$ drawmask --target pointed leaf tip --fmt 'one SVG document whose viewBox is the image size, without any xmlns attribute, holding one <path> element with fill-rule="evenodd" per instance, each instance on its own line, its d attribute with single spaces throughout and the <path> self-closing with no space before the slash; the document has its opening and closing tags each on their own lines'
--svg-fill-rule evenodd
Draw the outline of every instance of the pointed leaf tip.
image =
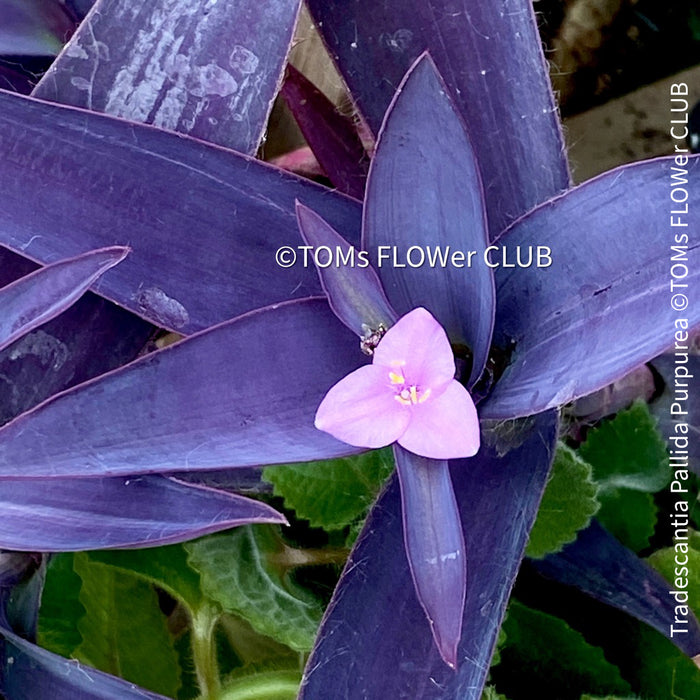
<svg viewBox="0 0 700 700">
<path fill-rule="evenodd" d="M 127 247 L 114 246 L 96 250 L 46 266 L 0 289 L 0 307 L 2 311 L 0 318 L 0 350 L 4 349 L 25 334 L 57 316 L 77 301 L 100 276 L 123 260 L 131 250 Z"/>
<path fill-rule="evenodd" d="M 396 321 L 397 315 L 389 303 L 367 253 L 352 246 L 316 212 L 295 200 L 297 220 L 300 232 L 307 245 L 312 247 L 311 255 L 330 305 L 339 320 L 359 336 L 363 336 L 370 330 L 386 329 Z"/>
<path fill-rule="evenodd" d="M 448 463 L 417 456 L 396 445 L 394 451 L 401 490 L 404 541 L 410 569 L 418 598 L 430 623 L 431 630 L 441 657 L 450 668 L 456 669 L 467 583 L 466 554 L 461 521 L 450 476 Z"/>
<path fill-rule="evenodd" d="M 473 357 L 470 384 L 474 383 L 482 373 L 488 356 L 495 310 L 493 271 L 488 266 L 467 261 L 464 251 L 482 258 L 488 245 L 488 233 L 481 175 L 469 134 L 430 55 L 423 53 L 404 77 L 389 107 L 379 134 L 375 156 L 370 167 L 364 208 L 363 245 L 378 258 L 381 251 L 390 251 L 399 264 L 384 263 L 378 271 L 390 300 L 400 314 L 418 306 L 425 306 L 445 328 L 452 342 L 469 345 Z M 424 257 L 415 261 L 416 250 Z"/>
</svg>

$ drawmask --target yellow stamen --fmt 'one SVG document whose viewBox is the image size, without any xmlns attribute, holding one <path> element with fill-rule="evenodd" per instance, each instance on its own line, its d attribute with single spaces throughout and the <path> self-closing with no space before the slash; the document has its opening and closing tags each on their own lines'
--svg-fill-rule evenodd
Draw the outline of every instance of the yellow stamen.
<svg viewBox="0 0 700 700">
<path fill-rule="evenodd" d="M 409 399 L 405 398 L 400 394 L 396 394 L 394 398 L 401 404 L 406 406 L 410 406 L 411 405 L 411 401 Z"/>
<path fill-rule="evenodd" d="M 418 397 L 417 393 L 417 389 L 415 385 L 414 385 L 410 387 L 410 397 L 411 401 L 413 404 L 417 404 L 419 400 Z"/>
<path fill-rule="evenodd" d="M 390 371 L 389 376 L 392 384 L 401 384 L 405 383 L 405 378 L 400 374 L 395 373 Z"/>
<path fill-rule="evenodd" d="M 431 389 L 427 388 L 422 394 L 418 400 L 418 403 L 422 403 L 426 401 L 429 397 L 431 393 Z"/>
</svg>

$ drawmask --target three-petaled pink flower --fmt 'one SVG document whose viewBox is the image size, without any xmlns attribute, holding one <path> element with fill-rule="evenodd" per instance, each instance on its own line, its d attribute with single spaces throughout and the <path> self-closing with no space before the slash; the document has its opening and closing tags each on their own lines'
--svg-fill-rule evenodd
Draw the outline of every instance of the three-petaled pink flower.
<svg viewBox="0 0 700 700">
<path fill-rule="evenodd" d="M 437 459 L 454 459 L 472 456 L 478 451 L 480 442 L 478 419 L 475 406 L 468 392 L 455 378 L 455 364 L 451 346 L 443 328 L 425 308 L 416 308 L 404 316 L 385 333 L 374 351 L 372 363 L 353 372 L 332 387 L 323 399 L 316 413 L 315 426 L 344 442 L 358 447 L 377 448 L 397 442 L 407 450 L 421 456 Z"/>
</svg>

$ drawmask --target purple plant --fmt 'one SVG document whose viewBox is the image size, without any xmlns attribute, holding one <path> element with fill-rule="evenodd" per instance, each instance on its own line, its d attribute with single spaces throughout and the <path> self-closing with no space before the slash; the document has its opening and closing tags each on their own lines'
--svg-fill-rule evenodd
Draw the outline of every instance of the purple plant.
<svg viewBox="0 0 700 700">
<path fill-rule="evenodd" d="M 29 288 L 15 316 L 44 320 L 69 305 L 86 286 L 130 312 L 113 310 L 91 296 L 51 322 L 67 375 L 43 378 L 32 399 L 3 407 L 6 424 L 0 431 L 0 545 L 9 549 L 47 552 L 169 543 L 245 522 L 283 522 L 268 506 L 211 488 L 188 484 L 171 474 L 335 458 L 394 441 L 398 480 L 393 478 L 374 506 L 336 589 L 305 672 L 301 697 L 317 699 L 331 688 L 337 697 L 480 697 L 505 607 L 549 472 L 558 432 L 557 408 L 614 382 L 668 348 L 677 315 L 668 303 L 668 244 L 650 224 L 667 195 L 669 166 L 683 167 L 694 183 L 699 160 L 660 159 L 617 169 L 571 190 L 558 121 L 529 4 L 521 1 L 389 3 L 310 1 L 309 5 L 377 141 L 363 204 L 253 159 L 283 67 L 299 2 L 245 3 L 245 11 L 210 2 L 205 14 L 182 6 L 183 37 L 199 37 L 190 53 L 165 42 L 151 72 L 144 70 L 144 48 L 165 29 L 131 14 L 118 0 L 102 1 L 30 98 L 0 93 L 0 174 L 7 224 L 0 232 L 4 283 L 30 271 L 30 259 L 46 265 L 60 259 L 91 260 L 86 251 L 128 245 L 132 252 L 112 270 L 86 273 L 67 291 L 56 292 L 51 266 L 0 292 Z M 345 423 L 335 397 L 347 374 L 386 366 L 380 357 L 367 366 L 357 340 L 383 354 L 382 333 L 388 342 L 420 306 L 437 319 L 457 353 L 458 384 L 445 347 L 430 359 L 450 365 L 432 390 L 460 392 L 448 413 L 457 413 L 473 446 L 468 389 L 481 419 L 481 449 L 473 457 L 421 448 L 432 433 L 421 428 L 407 443 L 408 425 L 348 446 L 319 429 Z M 138 697 L 141 691 L 106 675 L 81 670 L 20 638 L 4 621 L 5 658 L 0 687 L 10 700 L 22 697 L 28 673 L 42 697 Z M 306 244 L 365 251 L 376 265 L 384 248 L 404 256 L 411 245 L 473 252 L 478 264 L 415 267 L 323 268 L 319 276 L 300 265 L 284 270 L 275 262 L 275 250 L 299 245 L 295 201 Z M 665 585 L 632 556 L 629 565 L 640 585 L 625 605 L 649 620 L 648 601 Z M 135 356 L 151 330 L 130 314 L 189 337 L 115 369 Z M 95 336 L 120 337 L 113 354 L 99 358 L 76 332 L 89 311 Z M 358 147 L 345 123 L 327 126 L 336 160 L 347 164 Z M 546 266 L 487 266 L 495 256 L 519 250 L 543 255 Z M 418 385 L 434 376 L 422 365 L 415 378 L 394 373 L 410 407 L 420 404 Z M 577 576 L 593 596 L 615 579 L 607 559 L 596 577 Z M 355 193 L 365 171 L 345 165 L 337 175 Z M 572 568 L 563 557 L 544 565 L 554 577 L 570 581 Z M 698 246 L 687 250 L 690 288 L 697 286 Z M 700 299 L 691 291 L 687 327 L 700 326 Z M 698 626 L 681 642 L 689 656 L 700 652 Z M 161 1 L 145 11 L 175 31 Z M 691 225 L 700 211 L 699 189 L 689 188 Z M 4 376 L 20 388 L 28 382 L 14 364 Z M 582 549 L 607 538 L 594 525 Z M 580 557 L 588 571 L 597 567 L 595 556 Z"/>
</svg>

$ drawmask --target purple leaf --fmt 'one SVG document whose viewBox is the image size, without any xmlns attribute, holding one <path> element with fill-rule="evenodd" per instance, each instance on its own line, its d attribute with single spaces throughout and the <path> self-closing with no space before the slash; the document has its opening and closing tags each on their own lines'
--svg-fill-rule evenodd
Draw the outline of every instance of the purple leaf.
<svg viewBox="0 0 700 700">
<path fill-rule="evenodd" d="M 0 289 L 0 308 L 2 312 L 0 319 L 0 351 L 28 332 L 57 316 L 76 301 L 102 274 L 122 261 L 128 253 L 128 248 L 114 247 L 89 252 L 78 257 L 60 262 L 41 269 L 11 284 Z"/>
<path fill-rule="evenodd" d="M 331 259 L 334 263 L 326 266 L 327 254 L 323 253 L 319 258 L 321 265 L 316 265 L 322 287 L 335 314 L 348 328 L 361 337 L 370 329 L 376 330 L 383 326 L 386 330 L 399 318 L 387 300 L 377 274 L 371 265 L 364 266 L 359 251 L 352 246 L 316 213 L 297 202 L 297 215 L 300 231 L 307 245 L 311 246 L 315 249 L 326 248 L 330 249 Z M 335 258 L 339 253 L 350 262 L 339 264 L 335 264 Z"/>
<path fill-rule="evenodd" d="M 239 525 L 260 522 L 286 523 L 284 517 L 263 503 L 237 495 L 205 487 L 188 485 L 173 479 L 157 476 L 136 477 L 45 479 L 0 479 L 0 547 L 20 551 L 77 551 L 93 549 L 150 547 L 182 541 Z"/>
<path fill-rule="evenodd" d="M 253 312 L 140 359 L 123 368 L 61 394 L 16 419 L 0 430 L 0 475 L 22 477 L 108 476 L 296 462 L 344 456 L 358 452 L 313 427 L 314 414 L 326 391 L 349 371 L 360 365 L 362 356 L 352 335 L 337 321 L 324 300 L 312 299 L 287 303 Z"/>
<path fill-rule="evenodd" d="M 456 668 L 458 648 L 461 634 L 467 580 L 465 544 L 460 517 L 450 477 L 448 463 L 420 457 L 395 445 L 394 452 L 401 493 L 404 541 L 411 575 L 419 601 L 429 621 L 431 631 L 441 657 L 451 668 Z"/>
<path fill-rule="evenodd" d="M 475 250 L 479 259 L 487 245 L 487 233 L 481 182 L 477 164 L 464 126 L 430 58 L 423 55 L 408 74 L 388 112 L 380 134 L 368 181 L 364 215 L 364 243 L 376 262 L 389 299 L 401 315 L 418 306 L 426 307 L 445 328 L 452 342 L 466 342 L 473 352 L 472 383 L 479 377 L 487 359 L 491 336 L 495 301 L 492 270 L 479 262 L 468 269 L 463 251 Z M 397 247 L 402 260 L 413 246 L 462 257 L 463 268 L 455 267 L 452 262 L 426 259 L 420 266 L 399 268 L 394 264 L 391 256 L 380 265 L 381 246 Z"/>
<path fill-rule="evenodd" d="M 55 700 L 168 700 L 163 696 L 145 690 L 123 680 L 88 667 L 75 660 L 63 658 L 26 641 L 5 627 L 0 627 L 0 635 L 4 638 L 2 660 L 0 671 L 0 690 L 9 700 L 36 700 L 40 698 Z"/>
<path fill-rule="evenodd" d="M 61 315 L 18 341 L 0 353 L 0 425 L 62 390 L 113 369 L 133 359 L 152 333 L 152 327 L 140 319 L 127 313 L 110 302 L 88 293 Z"/>
<path fill-rule="evenodd" d="M 562 135 L 531 3 L 527 0 L 385 0 L 380 3 L 370 0 L 309 0 L 309 8 L 357 103 L 372 129 L 377 133 L 385 112 L 405 72 L 424 50 L 430 51 L 469 129 L 484 181 L 490 231 L 493 237 L 524 212 L 570 185 Z M 425 125 L 429 124 L 430 103 L 425 103 Z"/>
<path fill-rule="evenodd" d="M 55 56 L 76 27 L 74 19 L 59 0 L 3 0 L 2 13 L 2 23 L 0 27 L 0 55 L 41 56 Z"/>
<path fill-rule="evenodd" d="M 529 414 L 563 404 L 602 388 L 662 352 L 673 340 L 675 319 L 686 318 L 691 328 L 700 323 L 700 247 L 697 241 L 679 249 L 689 274 L 682 281 L 689 303 L 687 312 L 680 313 L 672 308 L 671 276 L 673 229 L 661 236 L 658 226 L 668 226 L 671 201 L 668 196 L 674 159 L 666 158 L 621 167 L 587 182 L 532 211 L 512 226 L 497 242 L 511 252 L 532 246 L 535 261 L 537 246 L 550 247 L 552 264 L 550 268 L 499 268 L 497 276 L 496 344 L 516 344 L 510 363 L 487 402 L 480 407 L 480 416 L 497 419 Z M 688 187 L 688 231 L 700 226 L 700 187 Z M 692 183 L 700 176 L 700 157 L 689 158 L 687 178 Z"/>
<path fill-rule="evenodd" d="M 457 671 L 447 668 L 436 650 L 424 612 L 417 599 L 403 545 L 399 489 L 395 478 L 373 508 L 349 560 L 325 616 L 315 648 L 309 660 L 302 685 L 301 699 L 310 700 L 321 697 L 331 687 L 336 697 L 408 698 L 420 700 L 431 698 L 460 698 L 474 700 L 480 698 L 502 617 L 545 484 L 557 434 L 557 417 L 552 411 L 526 420 L 502 425 L 500 436 L 490 433 L 480 452 L 471 459 L 452 462 L 450 468 L 468 554 L 469 577 Z"/>
<path fill-rule="evenodd" d="M 357 131 L 351 119 L 340 114 L 333 103 L 302 74 L 289 63 L 280 93 L 289 107 L 306 140 L 329 179 L 340 191 L 359 199 L 363 198 L 369 161 Z"/>
<path fill-rule="evenodd" d="M 116 243 L 131 244 L 133 253 L 95 288 L 98 292 L 159 325 L 188 335 L 254 308 L 320 291 L 315 273 L 300 264 L 286 271 L 277 265 L 274 252 L 282 245 L 295 245 L 299 238 L 294 211 L 294 199 L 304 200 L 356 244 L 359 238 L 359 205 L 355 201 L 244 156 L 177 135 L 99 115 L 53 105 L 7 93 L 0 93 L 0 187 L 4 194 L 5 223 L 0 231 L 0 243 L 43 264 Z"/>
<path fill-rule="evenodd" d="M 700 654 L 700 626 L 691 612 L 687 633 L 670 636 L 670 625 L 674 619 L 676 600 L 669 594 L 670 584 L 645 562 L 641 560 L 594 520 L 589 527 L 579 533 L 575 541 L 564 548 L 562 552 L 551 555 L 542 560 L 532 560 L 531 565 L 544 576 L 569 586 L 573 586 L 602 602 L 624 611 L 651 626 L 668 638 L 690 657 Z"/>
<path fill-rule="evenodd" d="M 135 9 L 132 0 L 102 0 L 98 8 L 89 14 L 65 50 L 43 78 L 33 93 L 36 97 L 81 107 L 187 134 L 251 154 L 259 145 L 283 69 L 300 5 L 299 0 L 275 0 L 263 4 L 255 0 L 202 4 L 184 0 L 151 0 Z"/>
</svg>

